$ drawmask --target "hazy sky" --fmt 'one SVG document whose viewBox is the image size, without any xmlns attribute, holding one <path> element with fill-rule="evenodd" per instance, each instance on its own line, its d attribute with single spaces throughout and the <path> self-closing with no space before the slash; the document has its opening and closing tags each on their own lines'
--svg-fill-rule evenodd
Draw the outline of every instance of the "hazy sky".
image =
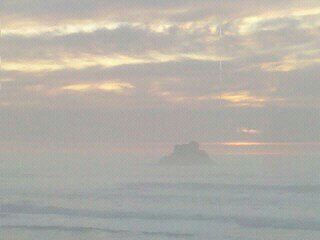
<svg viewBox="0 0 320 240">
<path fill-rule="evenodd" d="M 70 153 L 78 155 L 137 154 L 144 155 L 148 153 L 161 156 L 172 144 L 197 140 L 212 154 L 248 153 L 253 154 L 320 154 L 320 4 L 319 0 L 147 0 L 48 0 L 44 1 L 24 0 L 1 0 L 2 33 L 0 47 L 2 60 L 1 67 L 0 115 L 1 157 L 38 156 L 42 154 L 53 156 Z M 219 60 L 223 64 L 222 81 L 219 80 Z M 222 30 L 219 37 L 219 25 Z"/>
</svg>

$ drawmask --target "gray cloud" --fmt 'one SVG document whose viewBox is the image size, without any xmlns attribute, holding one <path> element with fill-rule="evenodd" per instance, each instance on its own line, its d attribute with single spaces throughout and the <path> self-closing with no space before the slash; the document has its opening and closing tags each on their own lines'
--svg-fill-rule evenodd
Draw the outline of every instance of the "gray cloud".
<svg viewBox="0 0 320 240">
<path fill-rule="evenodd" d="M 54 59 L 62 55 L 80 56 L 84 54 L 103 56 L 104 55 L 120 54 L 128 56 L 143 56 L 151 51 L 161 52 L 163 54 L 192 53 L 202 51 L 206 48 L 201 39 L 206 34 L 212 34 L 207 31 L 202 33 L 202 32 L 187 33 L 177 28 L 172 28 L 164 33 L 157 33 L 148 29 L 128 25 L 120 27 L 114 30 L 101 29 L 90 33 L 77 33 L 59 36 L 49 34 L 39 35 L 31 37 L 15 36 L 4 36 L 2 40 L 2 52 L 4 60 L 21 60 L 25 58 L 30 60 L 41 59 Z"/>
<path fill-rule="evenodd" d="M 3 34 L 1 44 L 2 63 L 25 64 L 25 69 L 3 70 L 1 74 L 2 88 L 0 96 L 0 110 L 5 119 L 0 128 L 4 140 L 14 148 L 15 143 L 40 142 L 46 139 L 50 142 L 96 142 L 99 138 L 102 142 L 147 141 L 189 140 L 212 141 L 250 140 L 255 141 L 319 141 L 319 83 L 318 79 L 319 57 L 319 14 L 307 12 L 313 7 L 317 8 L 319 4 L 316 0 L 303 4 L 299 1 L 259 1 L 247 0 L 236 3 L 232 1 L 180 1 L 148 1 L 144 0 L 132 1 L 64 1 L 6 1 L 2 2 L 3 10 L 3 25 L 5 30 L 28 26 L 40 25 L 46 30 L 29 35 L 21 30 L 14 34 Z M 143 59 L 147 62 L 129 64 L 125 61 L 116 66 L 106 66 L 97 62 L 92 65 L 76 69 L 71 67 L 85 56 L 96 58 L 109 56 L 108 62 L 118 55 L 138 59 Z M 115 91 L 103 91 L 97 87 L 86 91 L 63 91 L 64 87 L 72 85 L 100 84 L 113 81 L 128 84 L 134 88 L 119 93 Z M 52 29 L 70 24 L 84 24 L 88 22 L 98 25 L 90 31 L 59 32 Z M 30 72 L 30 68 L 41 65 L 41 61 L 51 61 L 46 65 L 67 64 L 61 69 Z M 257 136 L 244 137 L 238 130 L 244 127 L 261 131 Z M 103 27 L 101 21 L 122 23 L 112 29 Z M 219 57 L 223 57 L 223 81 L 219 81 Z M 222 23 L 223 37 L 218 38 L 217 23 Z M 77 113 L 84 118 L 88 115 L 88 119 L 77 120 Z M 116 119 L 106 116 L 115 113 Z M 162 26 L 164 31 L 155 31 Z M 224 98 L 220 102 L 219 97 L 224 94 Z M 62 61 L 67 56 L 67 62 Z"/>
<path fill-rule="evenodd" d="M 128 25 L 124 25 L 113 30 L 101 29 L 89 33 L 81 32 L 59 36 L 49 33 L 32 36 L 10 35 L 2 37 L 2 56 L 4 60 L 18 60 L 27 59 L 31 60 L 40 59 L 40 60 L 49 59 L 54 60 L 64 55 L 78 57 L 84 54 L 95 55 L 101 56 L 115 54 L 120 54 L 128 56 L 143 56 L 151 52 L 155 52 L 174 55 L 181 54 L 203 54 L 207 56 L 219 54 L 230 57 L 241 58 L 251 56 L 254 50 L 254 55 L 267 53 L 284 56 L 298 52 L 314 50 L 318 47 L 319 30 L 311 29 L 304 29 L 299 26 L 304 22 L 300 20 L 287 18 L 272 20 L 260 23 L 263 26 L 257 26 L 257 30 L 247 35 L 239 35 L 237 28 L 237 21 L 231 22 L 225 26 L 226 35 L 219 41 L 216 32 L 212 32 L 209 25 L 204 25 L 191 30 L 184 30 L 178 25 L 174 25 L 164 32 L 156 32 L 148 27 L 140 27 Z M 292 51 L 295 46 L 296 50 Z"/>
<path fill-rule="evenodd" d="M 224 1 L 223 6 L 219 0 L 212 1 L 206 0 L 200 2 L 195 0 L 190 0 L 184 1 L 180 0 L 172 1 L 165 0 L 155 1 L 140 0 L 132 1 L 128 0 L 118 1 L 114 1 L 110 0 L 106 1 L 97 0 L 93 1 L 86 0 L 76 1 L 68 1 L 64 0 L 54 1 L 50 0 L 45 2 L 26 0 L 21 1 L 4 1 L 2 4 L 4 17 L 14 16 L 19 19 L 32 19 L 49 22 L 59 22 L 67 20 L 96 19 L 110 19 L 118 21 L 137 21 L 142 20 L 153 21 L 157 20 L 182 21 L 193 21 L 197 19 L 201 19 L 215 16 L 226 17 L 234 17 L 267 11 L 291 7 L 292 8 L 301 6 L 301 2 L 296 0 L 288 2 L 287 0 L 275 1 L 261 1 L 245 0 L 238 4 L 233 1 Z M 317 1 L 310 1 L 308 7 L 317 6 Z"/>
</svg>

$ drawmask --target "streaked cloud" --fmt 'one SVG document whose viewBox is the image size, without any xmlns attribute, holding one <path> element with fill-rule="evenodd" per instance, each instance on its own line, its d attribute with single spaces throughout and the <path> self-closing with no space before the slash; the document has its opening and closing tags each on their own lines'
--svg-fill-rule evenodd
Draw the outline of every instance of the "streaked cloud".
<svg viewBox="0 0 320 240">
<path fill-rule="evenodd" d="M 261 131 L 257 129 L 244 128 L 240 128 L 239 127 L 238 132 L 246 134 L 253 135 L 260 134 L 261 132 Z"/>
<path fill-rule="evenodd" d="M 81 84 L 77 84 L 69 85 L 62 87 L 62 90 L 78 91 L 82 92 L 81 91 L 87 92 L 86 91 L 98 90 L 102 91 L 111 92 L 121 93 L 125 90 L 134 88 L 134 86 L 129 83 L 115 82 L 103 82 L 105 83 L 101 83 L 95 84 L 90 83 L 84 84 L 86 83 Z"/>
<path fill-rule="evenodd" d="M 179 111 L 183 109 L 204 113 L 212 111 L 220 112 L 215 118 L 205 117 L 194 117 L 194 121 L 203 123 L 192 127 L 193 135 L 178 131 L 185 139 L 199 136 L 200 140 L 206 141 L 216 137 L 225 142 L 276 141 L 294 142 L 300 140 L 304 142 L 317 141 L 314 133 L 305 128 L 309 121 L 316 122 L 315 112 L 319 110 L 320 22 L 320 6 L 318 0 L 301 1 L 297 0 L 260 0 L 226 1 L 198 0 L 152 1 L 145 0 L 97 1 L 81 0 L 77 1 L 49 0 L 44 2 L 27 0 L 15 1 L 6 0 L 2 3 L 1 78 L 0 110 L 13 110 L 19 108 L 32 112 L 38 109 L 59 109 L 63 112 L 73 109 L 118 109 L 146 114 L 150 111 L 166 110 L 164 116 L 170 118 L 170 111 Z M 168 127 L 151 137 L 137 126 L 130 126 L 139 130 L 134 134 L 143 140 L 160 139 L 165 142 L 173 129 L 181 129 L 172 121 Z M 214 125 L 219 117 L 228 115 L 230 111 L 252 111 L 251 119 L 233 117 L 217 127 L 208 127 L 209 123 Z M 259 118 L 262 113 L 275 111 L 280 108 L 285 116 Z M 126 132 L 130 127 L 117 126 L 120 132 L 115 131 L 115 139 Z M 27 140 L 32 140 L 38 132 L 24 133 Z M 6 133 L 9 126 L 0 128 L 9 139 L 15 132 Z M 294 115 L 298 111 L 306 117 L 300 121 L 291 119 L 303 117 Z M 154 121 L 149 119 L 145 125 L 153 126 Z M 187 113 L 179 122 L 189 119 Z M 167 121 L 163 120 L 154 124 L 159 126 Z M 77 138 L 89 140 L 87 135 Z M 134 122 L 135 117 L 125 116 Z M 222 70 L 218 68 L 222 60 Z M 284 126 L 281 121 L 290 123 Z M 13 124 L 12 129 L 18 128 Z"/>
<path fill-rule="evenodd" d="M 117 66 L 127 64 L 149 63 L 151 59 L 134 58 L 127 56 L 97 56 L 83 55 L 78 58 L 74 57 L 62 57 L 61 59 L 53 60 L 24 61 L 12 62 L 2 62 L 2 69 L 6 71 L 13 71 L 30 73 L 35 72 L 45 72 L 56 71 L 66 69 L 72 69 L 76 70 L 83 69 L 96 66 L 109 67 Z"/>
<path fill-rule="evenodd" d="M 251 94 L 247 91 L 242 91 L 238 92 L 232 92 L 222 93 L 221 95 L 221 99 L 234 104 L 245 106 L 251 105 L 254 106 L 263 106 L 264 104 L 267 100 L 263 97 L 255 96 Z"/>
</svg>

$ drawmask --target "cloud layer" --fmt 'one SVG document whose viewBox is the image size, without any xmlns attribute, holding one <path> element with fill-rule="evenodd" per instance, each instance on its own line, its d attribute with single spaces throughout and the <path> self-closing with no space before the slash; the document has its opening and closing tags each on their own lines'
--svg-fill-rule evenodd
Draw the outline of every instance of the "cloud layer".
<svg viewBox="0 0 320 240">
<path fill-rule="evenodd" d="M 146 116 L 151 109 L 165 111 L 164 115 L 170 118 L 170 111 L 177 109 L 192 111 L 221 111 L 222 115 L 232 111 L 239 111 L 242 116 L 248 108 L 252 113 L 259 109 L 264 113 L 284 109 L 282 119 L 289 119 L 298 112 L 308 116 L 303 122 L 294 119 L 282 134 L 276 134 L 278 113 L 262 121 L 257 113 L 251 116 L 259 126 L 253 126 L 240 121 L 231 128 L 225 125 L 219 127 L 230 130 L 229 140 L 239 139 L 243 135 L 274 141 L 279 138 L 289 142 L 299 139 L 306 141 L 319 141 L 302 126 L 314 121 L 313 113 L 319 111 L 319 96 L 320 84 L 318 80 L 320 60 L 320 3 L 315 0 L 305 2 L 284 0 L 278 1 L 246 0 L 241 2 L 204 0 L 170 1 L 123 0 L 119 1 L 64 1 L 6 1 L 2 3 L 2 27 L 1 52 L 2 62 L 0 106 L 4 113 L 23 108 L 27 114 L 46 108 L 60 111 L 60 116 L 71 109 L 85 109 L 91 111 L 111 110 L 143 112 Z M 200 117 L 197 125 L 201 126 L 195 136 L 201 140 L 209 140 L 200 128 L 211 128 L 200 124 L 211 117 Z M 8 127 L 16 130 L 18 123 L 6 123 L 1 131 L 6 132 Z M 220 136 L 221 129 L 211 133 Z M 37 120 L 33 119 L 30 124 L 35 127 Z M 135 117 L 128 117 L 130 122 L 135 121 Z M 222 72 L 218 62 L 222 60 Z M 147 135 L 142 128 L 142 135 Z M 30 138 L 37 138 L 30 133 Z M 270 130 L 264 129 L 267 124 Z M 296 137 L 295 132 L 302 134 Z M 5 137 L 9 139 L 12 134 Z"/>
</svg>

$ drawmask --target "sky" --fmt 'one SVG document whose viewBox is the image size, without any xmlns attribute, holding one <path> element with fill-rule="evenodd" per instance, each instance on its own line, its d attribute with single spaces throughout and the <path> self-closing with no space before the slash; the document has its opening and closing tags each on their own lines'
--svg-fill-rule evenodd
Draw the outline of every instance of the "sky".
<svg viewBox="0 0 320 240">
<path fill-rule="evenodd" d="M 1 159 L 42 158 L 48 159 L 72 157 L 96 157 L 106 159 L 128 156 L 157 158 L 170 150 L 174 144 L 196 140 L 212 155 L 320 155 L 320 40 L 320 4 L 318 0 L 201 0 L 117 0 L 48 0 L 44 1 L 24 0 L 1 0 L 1 72 L 0 111 Z"/>
</svg>

